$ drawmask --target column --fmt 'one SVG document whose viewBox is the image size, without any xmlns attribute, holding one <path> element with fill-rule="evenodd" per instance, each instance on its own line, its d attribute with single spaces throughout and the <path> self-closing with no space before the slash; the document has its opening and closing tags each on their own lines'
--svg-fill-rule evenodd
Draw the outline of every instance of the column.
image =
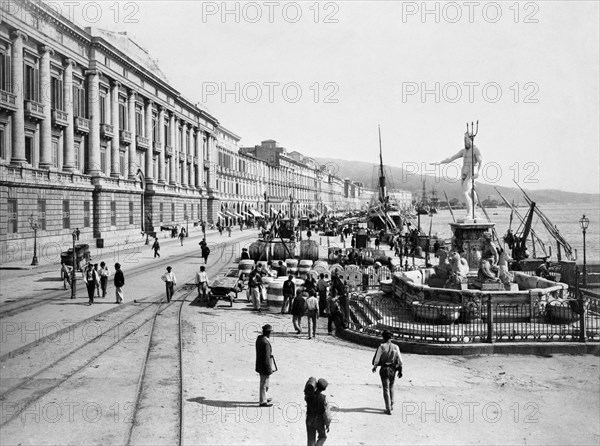
<svg viewBox="0 0 600 446">
<path fill-rule="evenodd" d="M 149 99 L 145 103 L 145 135 L 148 140 L 148 148 L 146 152 L 145 163 L 145 176 L 146 182 L 154 182 L 153 161 L 153 134 L 152 121 L 153 101 Z"/>
<path fill-rule="evenodd" d="M 119 89 L 121 85 L 119 81 L 112 81 L 111 86 L 111 123 L 113 127 L 113 137 L 111 141 L 111 176 L 118 178 L 120 175 L 120 169 L 119 162 L 120 158 L 119 154 L 120 148 L 120 134 L 119 111 Z"/>
<path fill-rule="evenodd" d="M 195 175 L 194 176 L 194 185 L 197 189 L 201 189 L 202 185 L 200 181 L 200 173 L 203 165 L 201 155 L 202 157 L 202 149 L 201 132 L 200 134 L 197 127 L 193 129 L 195 139 L 197 144 L 196 150 L 194 152 L 194 160 L 197 160 L 197 167 L 194 168 Z"/>
<path fill-rule="evenodd" d="M 40 135 L 40 149 L 39 168 L 44 169 L 49 169 L 52 165 L 52 132 L 51 87 L 50 64 L 50 59 L 54 52 L 49 46 L 42 46 L 40 50 L 42 54 L 40 65 L 41 102 L 43 109 L 44 118 L 41 122 L 40 126 L 41 130 Z"/>
<path fill-rule="evenodd" d="M 131 142 L 129 146 L 129 157 L 128 155 L 129 166 L 128 170 L 129 174 L 129 179 L 135 179 L 137 175 L 137 170 L 140 166 L 137 166 L 136 153 L 136 126 L 135 122 L 136 118 L 135 114 L 136 102 L 136 92 L 130 89 L 128 99 L 129 130 L 131 134 Z"/>
<path fill-rule="evenodd" d="M 195 185 L 195 181 L 194 168 L 193 159 L 195 155 L 195 149 L 193 143 L 194 139 L 193 138 L 194 133 L 194 129 L 191 124 L 188 124 L 189 133 L 188 136 L 189 154 L 193 155 L 192 156 L 192 161 L 187 168 L 188 174 L 188 179 L 187 186 L 193 188 Z"/>
<path fill-rule="evenodd" d="M 63 93 L 65 109 L 68 125 L 64 130 L 63 165 L 63 171 L 73 171 L 75 167 L 75 153 L 74 130 L 73 101 L 73 69 L 76 65 L 72 59 L 66 58 L 64 61 L 63 86 Z"/>
<path fill-rule="evenodd" d="M 163 107 L 159 106 L 158 109 L 159 141 L 162 147 L 159 156 L 159 176 L 158 181 L 161 185 L 165 183 L 165 162 L 166 142 L 165 127 L 164 125 L 165 111 Z"/>
<path fill-rule="evenodd" d="M 97 70 L 86 70 L 85 74 L 88 78 L 88 107 L 90 114 L 90 131 L 88 141 L 88 175 L 97 176 L 101 174 L 100 155 L 100 99 L 99 82 L 100 72 Z"/>
<path fill-rule="evenodd" d="M 170 185 L 177 185 L 177 173 L 178 153 L 176 133 L 176 129 L 178 124 L 177 119 L 172 111 L 170 119 L 171 144 L 172 148 L 172 154 L 170 168 L 171 168 L 170 177 Z"/>
<path fill-rule="evenodd" d="M 182 122 L 181 131 L 181 137 L 180 141 L 181 145 L 181 153 L 180 151 L 182 157 L 183 165 L 181 169 L 181 175 L 180 182 L 182 186 L 187 187 L 188 185 L 187 172 L 188 174 L 187 167 L 187 150 L 186 145 L 187 143 L 186 130 L 189 124 Z"/>
<path fill-rule="evenodd" d="M 23 70 L 23 41 L 27 40 L 27 36 L 20 31 L 16 30 L 11 33 L 12 42 L 11 55 L 12 92 L 16 95 L 16 110 L 13 114 L 12 119 L 12 150 L 11 163 L 21 165 L 26 163 L 25 150 L 25 139 L 24 126 L 25 122 L 24 115 L 24 93 Z"/>
</svg>

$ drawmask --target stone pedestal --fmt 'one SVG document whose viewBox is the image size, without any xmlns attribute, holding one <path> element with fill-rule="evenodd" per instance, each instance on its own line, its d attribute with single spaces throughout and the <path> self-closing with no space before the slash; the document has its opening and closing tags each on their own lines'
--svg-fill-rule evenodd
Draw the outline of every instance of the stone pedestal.
<svg viewBox="0 0 600 446">
<path fill-rule="evenodd" d="M 480 240 L 485 232 L 492 230 L 494 223 L 487 222 L 483 223 L 466 221 L 459 223 L 450 223 L 451 229 L 453 234 L 452 241 L 452 249 L 457 251 L 467 260 L 471 271 L 477 271 L 479 268 L 479 263 L 481 256 Z"/>
</svg>

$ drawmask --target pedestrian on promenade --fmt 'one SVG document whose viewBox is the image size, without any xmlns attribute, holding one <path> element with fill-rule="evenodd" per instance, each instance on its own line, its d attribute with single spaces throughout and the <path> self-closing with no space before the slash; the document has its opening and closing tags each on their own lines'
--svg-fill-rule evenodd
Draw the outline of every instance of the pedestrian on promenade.
<svg viewBox="0 0 600 446">
<path fill-rule="evenodd" d="M 319 299 L 319 307 L 321 310 L 321 316 L 325 316 L 326 311 L 327 307 L 327 297 L 328 285 L 325 280 L 325 276 L 322 272 L 319 276 L 319 280 L 317 283 L 316 288 L 318 293 Z"/>
<path fill-rule="evenodd" d="M 307 446 L 321 446 L 325 443 L 330 426 L 331 420 L 331 415 L 326 397 L 323 393 L 328 386 L 328 382 L 322 378 L 317 381 L 312 376 L 305 386 L 305 400 L 307 404 L 306 426 L 307 430 Z"/>
<path fill-rule="evenodd" d="M 197 273 L 195 277 L 195 282 L 198 292 L 198 298 L 200 298 L 201 291 L 203 300 L 207 300 L 208 282 L 208 277 L 204 266 L 200 266 L 200 270 Z"/>
<path fill-rule="evenodd" d="M 387 330 L 383 330 L 382 337 L 384 342 L 378 347 L 372 362 L 373 366 L 372 371 L 374 374 L 380 365 L 380 376 L 382 384 L 384 401 L 386 408 L 386 413 L 390 416 L 393 409 L 394 403 L 394 383 L 397 372 L 398 378 L 402 378 L 402 360 L 399 347 L 391 342 L 392 334 Z"/>
<path fill-rule="evenodd" d="M 351 238 L 351 248 L 355 249 L 354 248 L 356 247 L 356 239 L 354 235 L 354 233 Z"/>
<path fill-rule="evenodd" d="M 96 295 L 99 299 L 100 297 L 100 275 L 99 266 L 98 264 L 94 264 L 94 271 L 96 279 Z"/>
<path fill-rule="evenodd" d="M 262 327 L 262 335 L 258 336 L 255 344 L 256 352 L 256 356 L 255 371 L 260 374 L 259 395 L 259 407 L 270 407 L 274 404 L 271 403 L 272 399 L 267 397 L 267 393 L 269 388 L 269 377 L 276 369 L 275 362 L 272 353 L 272 348 L 269 339 L 272 331 L 272 327 L 269 323 Z"/>
<path fill-rule="evenodd" d="M 240 227 L 240 232 L 244 230 L 243 229 L 244 224 L 243 220 L 241 220 L 239 225 Z"/>
<path fill-rule="evenodd" d="M 286 280 L 283 285 L 283 302 L 281 310 L 281 314 L 287 313 L 288 300 L 290 306 L 289 311 L 291 314 L 292 299 L 293 301 L 295 294 L 296 296 L 296 291 L 295 284 L 293 280 L 293 275 L 290 274 Z"/>
<path fill-rule="evenodd" d="M 333 333 L 333 325 L 335 324 L 336 331 L 345 328 L 345 323 L 343 314 L 341 310 L 339 302 L 339 298 L 334 298 L 330 295 L 327 300 L 328 320 L 328 333 L 331 334 Z"/>
<path fill-rule="evenodd" d="M 116 293 L 116 303 L 120 305 L 123 301 L 123 292 L 122 288 L 125 284 L 125 280 L 124 275 L 121 269 L 121 265 L 117 262 L 115 265 L 115 271 L 114 282 Z"/>
<path fill-rule="evenodd" d="M 65 290 L 67 289 L 67 285 L 72 286 L 71 268 L 63 262 L 61 260 L 61 272 L 63 279 L 63 285 Z"/>
<path fill-rule="evenodd" d="M 374 240 L 375 249 L 377 249 L 378 251 L 380 244 L 380 240 L 378 236 L 376 236 Z"/>
<path fill-rule="evenodd" d="M 302 294 L 302 290 L 297 290 L 295 297 L 291 304 L 290 312 L 292 315 L 292 320 L 294 328 L 299 335 L 302 331 L 301 324 L 301 320 L 305 313 L 306 301 Z"/>
<path fill-rule="evenodd" d="M 80 233 L 81 233 L 80 229 L 77 227 L 75 231 L 76 239 L 76 241 L 79 241 L 80 237 Z"/>
<path fill-rule="evenodd" d="M 155 239 L 151 248 L 154 252 L 154 258 L 159 257 L 160 259 L 160 255 L 159 253 L 160 249 L 160 245 L 157 237 Z"/>
<path fill-rule="evenodd" d="M 305 305 L 306 313 L 308 321 L 308 331 L 309 339 L 312 339 L 312 337 L 316 337 L 316 330 L 317 320 L 319 316 L 319 303 L 314 290 L 309 292 L 309 296 L 307 300 Z M 312 324 L 312 333 L 311 330 L 311 322 Z"/>
<path fill-rule="evenodd" d="M 92 305 L 94 302 L 94 296 L 96 292 L 97 283 L 99 282 L 96 271 L 93 264 L 89 263 L 88 264 L 85 270 L 84 276 L 84 280 L 86 284 L 88 295 L 89 300 L 87 305 Z"/>
<path fill-rule="evenodd" d="M 108 278 L 110 276 L 110 272 L 108 268 L 105 263 L 106 262 L 101 262 L 100 265 L 100 285 L 102 292 L 102 298 L 106 297 Z"/>
<path fill-rule="evenodd" d="M 251 300 L 253 305 L 253 310 L 259 312 L 261 311 L 260 292 L 259 286 L 262 281 L 261 278 L 256 269 L 253 269 L 249 276 L 248 284 L 250 295 Z"/>
<path fill-rule="evenodd" d="M 162 275 L 161 279 L 165 282 L 166 286 L 166 294 L 167 302 L 170 302 L 174 293 L 174 287 L 176 284 L 176 277 L 174 272 L 172 272 L 172 267 L 167 265 L 166 273 Z"/>
<path fill-rule="evenodd" d="M 304 291 L 305 291 L 310 294 L 313 290 L 314 291 L 316 295 L 317 285 L 317 284 L 313 276 L 311 275 L 307 275 L 307 277 L 304 283 Z"/>
<path fill-rule="evenodd" d="M 207 260 L 209 256 L 210 252 L 210 250 L 204 238 L 202 242 L 200 242 L 201 246 L 201 255 L 204 260 L 204 263 L 207 264 Z"/>
<path fill-rule="evenodd" d="M 185 228 L 181 228 L 181 230 L 179 234 L 180 245 L 183 246 L 183 241 L 185 237 Z"/>
<path fill-rule="evenodd" d="M 232 231 L 231 225 L 227 226 L 228 237 L 231 237 Z"/>
</svg>

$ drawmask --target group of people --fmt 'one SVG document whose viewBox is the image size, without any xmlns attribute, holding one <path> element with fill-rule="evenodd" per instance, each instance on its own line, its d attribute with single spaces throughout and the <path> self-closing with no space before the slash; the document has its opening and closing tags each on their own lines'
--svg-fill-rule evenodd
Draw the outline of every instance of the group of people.
<svg viewBox="0 0 600 446">
<path fill-rule="evenodd" d="M 304 387 L 304 397 L 306 404 L 306 420 L 307 442 L 308 446 L 324 445 L 330 429 L 332 417 L 325 392 L 329 385 L 328 381 L 323 378 L 310 377 Z M 376 372 L 378 367 L 382 388 L 386 414 L 391 415 L 394 408 L 394 386 L 396 377 L 403 378 L 403 362 L 399 347 L 392 342 L 392 334 L 385 329 L 382 334 L 383 341 L 376 350 L 372 361 L 372 373 Z M 274 356 L 270 339 L 273 329 L 269 323 L 262 327 L 262 334 L 257 337 L 255 344 L 255 370 L 259 375 L 259 407 L 273 407 L 272 397 L 268 397 L 270 378 L 278 369 Z"/>
<path fill-rule="evenodd" d="M 107 285 L 110 272 L 104 261 L 99 264 L 101 265 L 89 263 L 86 267 L 83 275 L 88 294 L 88 305 L 92 305 L 94 302 L 94 296 L 105 298 L 107 293 Z M 114 283 L 116 291 L 116 299 L 115 303 L 119 304 L 123 302 L 123 292 L 122 288 L 125 284 L 124 275 L 121 269 L 121 265 L 116 262 L 115 267 Z M 101 291 L 103 295 L 99 295 Z"/>
</svg>

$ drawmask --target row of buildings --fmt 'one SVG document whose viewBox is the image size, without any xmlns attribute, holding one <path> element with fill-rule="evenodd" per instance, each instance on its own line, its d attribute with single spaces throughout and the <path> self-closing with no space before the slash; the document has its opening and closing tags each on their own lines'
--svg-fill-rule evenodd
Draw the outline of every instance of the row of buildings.
<svg viewBox="0 0 600 446">
<path fill-rule="evenodd" d="M 3 2 L 0 27 L 0 248 L 3 261 L 15 249 L 28 249 L 33 243 L 34 227 L 42 240 L 60 243 L 70 240 L 73 231 L 78 227 L 83 240 L 102 246 L 106 239 L 121 239 L 142 233 L 154 234 L 175 225 L 191 225 L 203 221 L 228 224 L 281 212 L 296 217 L 321 214 L 332 211 L 360 208 L 370 198 L 362 184 L 337 177 L 329 169 L 295 151 L 289 152 L 270 139 L 254 147 L 240 147 L 240 137 L 220 124 L 217 118 L 179 93 L 170 83 L 150 55 L 125 34 L 94 28 L 81 28 L 42 2 L 23 0 L 15 10 L 13 2 Z"/>
</svg>

